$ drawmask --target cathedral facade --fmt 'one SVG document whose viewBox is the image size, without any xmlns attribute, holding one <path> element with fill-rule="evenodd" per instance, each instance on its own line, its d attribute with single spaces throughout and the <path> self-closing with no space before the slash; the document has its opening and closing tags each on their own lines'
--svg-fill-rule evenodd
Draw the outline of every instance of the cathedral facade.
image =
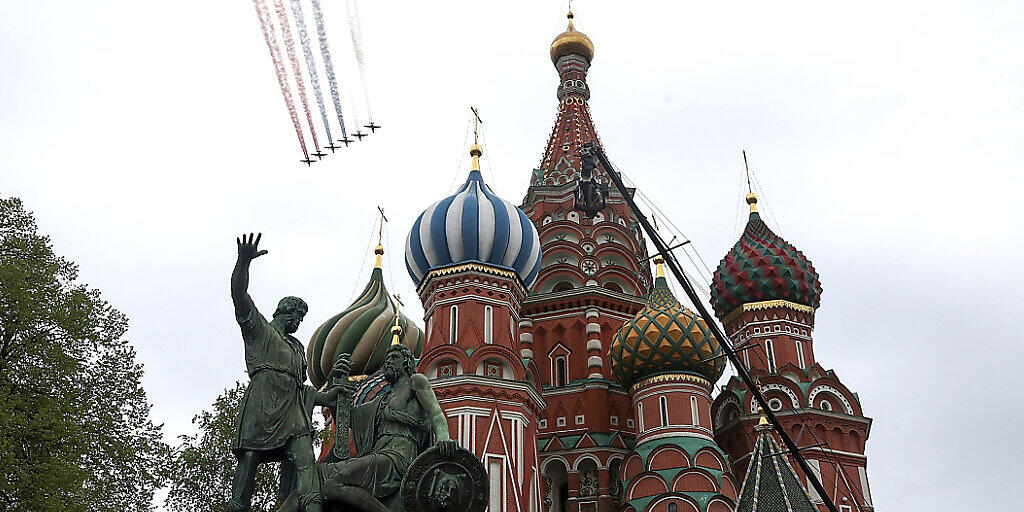
<svg viewBox="0 0 1024 512">
<path fill-rule="evenodd" d="M 419 371 L 427 375 L 448 418 L 452 437 L 481 458 L 490 478 L 490 512 L 701 512 L 826 510 L 775 440 L 744 385 L 734 376 L 721 390 L 714 387 L 726 368 L 723 349 L 702 319 L 672 295 L 659 258 L 650 259 L 643 232 L 621 196 L 613 189 L 604 210 L 590 220 L 574 209 L 574 191 L 582 163 L 576 151 L 586 142 L 602 145 L 590 113 L 587 74 L 595 54 L 592 40 L 574 28 L 571 13 L 568 28 L 551 43 L 550 56 L 558 75 L 556 120 L 537 168 L 530 173 L 527 194 L 519 206 L 494 194 L 479 172 L 480 145 L 470 147 L 471 170 L 460 189 L 426 208 L 413 224 L 405 246 L 405 263 L 426 312 L 422 329 L 399 312 L 380 280 L 380 254 L 369 284 L 357 302 L 320 326 L 309 346 L 310 380 L 322 383 L 337 352 L 352 351 L 356 372 L 373 373 L 387 344 L 389 323 L 398 313 L 404 343 L 420 356 Z M 713 276 L 712 306 L 778 418 L 801 447 L 841 512 L 872 511 L 864 451 L 870 428 L 857 396 L 814 358 L 812 331 L 822 288 L 810 260 L 762 223 L 751 194 L 751 215 L 742 237 L 728 253 Z M 375 392 L 381 384 L 371 374 L 357 392 L 356 400 Z"/>
</svg>

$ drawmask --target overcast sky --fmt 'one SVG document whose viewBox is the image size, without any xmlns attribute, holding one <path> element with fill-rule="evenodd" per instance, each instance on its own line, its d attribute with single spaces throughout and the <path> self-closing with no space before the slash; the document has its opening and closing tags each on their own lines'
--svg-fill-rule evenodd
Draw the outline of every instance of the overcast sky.
<svg viewBox="0 0 1024 512">
<path fill-rule="evenodd" d="M 743 222 L 741 149 L 747 148 L 773 228 L 811 257 L 825 287 L 815 333 L 816 358 L 858 394 L 874 423 L 868 443 L 869 473 L 878 510 L 1015 510 L 1024 463 L 1015 446 L 1024 422 L 1020 380 L 1024 350 L 1014 324 L 1020 319 L 1022 200 L 1024 8 L 1020 2 L 605 2 L 577 0 L 577 26 L 595 41 L 596 55 L 589 79 L 592 111 L 608 154 L 693 241 L 694 248 L 713 266 L 735 241 Z M 372 106 L 383 131 L 309 169 L 297 162 L 297 145 L 250 1 L 16 1 L 0 1 L 0 195 L 22 197 L 60 253 L 81 264 L 81 278 L 131 318 L 130 335 L 147 370 L 144 383 L 168 438 L 191 431 L 190 418 L 245 373 L 228 291 L 236 234 L 261 230 L 268 255 L 254 262 L 251 292 L 266 313 L 283 294 L 302 295 L 311 307 L 298 335 L 305 341 L 322 320 L 346 307 L 366 279 L 376 205 L 389 212 L 388 275 L 390 290 L 416 296 L 399 252 L 416 214 L 465 179 L 469 104 L 477 105 L 485 122 L 485 178 L 498 193 L 518 203 L 543 150 L 556 110 L 556 75 L 547 55 L 550 40 L 565 27 L 563 1 L 437 2 L 361 2 Z M 349 47 L 342 1 L 324 2 L 329 34 L 337 56 Z"/>
</svg>

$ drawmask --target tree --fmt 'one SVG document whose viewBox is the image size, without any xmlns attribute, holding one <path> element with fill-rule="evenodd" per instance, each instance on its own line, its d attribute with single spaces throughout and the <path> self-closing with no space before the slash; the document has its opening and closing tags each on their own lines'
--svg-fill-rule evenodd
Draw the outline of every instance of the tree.
<svg viewBox="0 0 1024 512">
<path fill-rule="evenodd" d="M 171 451 L 161 440 L 161 427 L 150 420 L 150 405 L 141 384 L 143 368 L 126 336 L 128 319 L 101 298 L 100 292 L 77 282 L 77 265 L 54 253 L 49 238 L 38 233 L 35 221 L 18 198 L 0 198 L 0 510 L 31 510 L 37 512 L 152 510 L 153 491 L 164 483 L 162 472 Z"/>
<path fill-rule="evenodd" d="M 201 511 L 224 512 L 229 511 L 228 504 L 231 497 L 231 484 L 237 462 L 231 450 L 235 433 L 235 424 L 246 386 L 236 381 L 234 387 L 226 389 L 214 402 L 211 410 L 205 410 L 193 418 L 193 424 L 197 425 L 198 430 L 196 434 L 180 436 L 181 443 L 175 452 L 169 468 L 170 490 L 165 503 L 170 510 L 184 512 Z M 252 505 L 252 511 L 271 511 L 276 509 L 278 473 L 277 465 L 261 464 L 258 469 Z"/>
</svg>

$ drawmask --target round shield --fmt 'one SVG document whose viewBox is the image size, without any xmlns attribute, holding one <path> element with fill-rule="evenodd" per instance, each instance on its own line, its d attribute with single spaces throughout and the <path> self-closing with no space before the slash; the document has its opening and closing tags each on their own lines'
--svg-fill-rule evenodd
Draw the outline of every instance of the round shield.
<svg viewBox="0 0 1024 512">
<path fill-rule="evenodd" d="M 488 479 L 482 463 L 473 453 L 461 447 L 450 457 L 443 457 L 435 445 L 429 448 L 419 455 L 412 463 L 402 482 L 401 497 L 405 512 L 484 512 L 488 503 Z"/>
</svg>

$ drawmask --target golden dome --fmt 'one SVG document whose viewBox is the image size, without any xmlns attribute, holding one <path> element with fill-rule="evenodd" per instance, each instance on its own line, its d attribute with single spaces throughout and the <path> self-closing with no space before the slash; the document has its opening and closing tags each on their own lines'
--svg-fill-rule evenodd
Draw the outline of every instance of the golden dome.
<svg viewBox="0 0 1024 512">
<path fill-rule="evenodd" d="M 551 62 L 556 63 L 560 57 L 571 54 L 578 54 L 583 56 L 589 61 L 593 60 L 594 52 L 594 46 L 591 40 L 583 33 L 575 30 L 573 26 L 573 15 L 570 11 L 567 16 L 569 21 L 567 30 L 556 37 L 552 43 L 550 49 Z"/>
</svg>

